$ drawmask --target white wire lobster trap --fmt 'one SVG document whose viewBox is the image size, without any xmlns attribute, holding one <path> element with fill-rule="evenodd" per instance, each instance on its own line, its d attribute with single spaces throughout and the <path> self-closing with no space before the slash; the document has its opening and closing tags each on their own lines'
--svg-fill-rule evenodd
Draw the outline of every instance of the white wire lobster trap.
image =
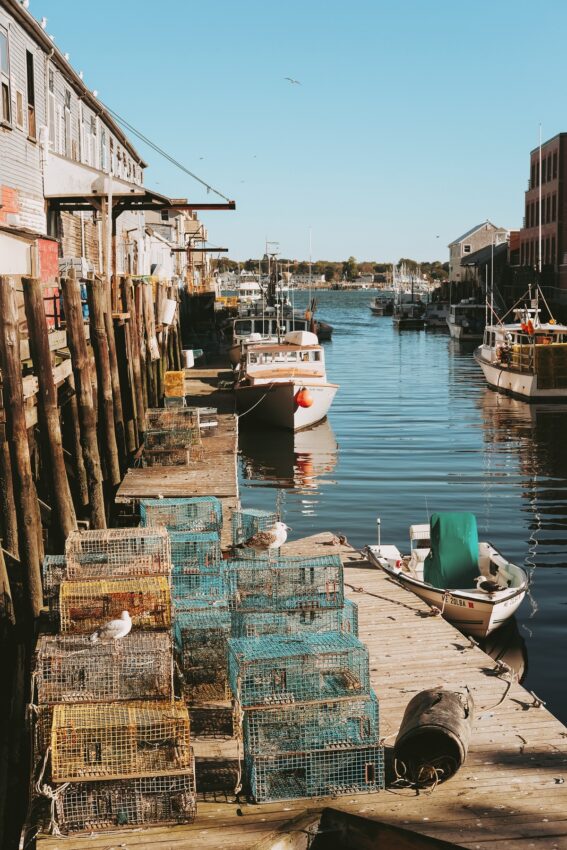
<svg viewBox="0 0 567 850">
<path fill-rule="evenodd" d="M 59 590 L 61 582 L 67 577 L 67 570 L 66 559 L 64 555 L 45 555 L 42 566 L 42 579 L 44 603 L 47 608 L 47 615 L 50 622 L 57 624 L 59 621 Z"/>
<path fill-rule="evenodd" d="M 54 808 L 54 820 L 60 832 L 64 835 L 158 825 L 186 824 L 193 822 L 196 814 L 196 802 L 194 772 L 192 769 L 181 773 L 170 775 L 141 777 L 137 779 L 72 783 L 59 789 L 52 789 L 56 796 Z"/>
<path fill-rule="evenodd" d="M 148 632 L 136 631 L 117 641 L 92 643 L 88 635 L 44 635 L 39 639 L 36 651 L 34 672 L 37 691 L 37 702 L 42 704 L 93 702 L 109 702 L 127 700 L 158 699 L 173 700 L 173 665 L 172 642 L 169 634 L 160 632 Z"/>
<path fill-rule="evenodd" d="M 161 527 L 150 528 L 138 527 L 136 528 L 119 528 L 71 532 L 67 538 L 65 555 L 67 563 L 67 578 L 74 580 L 97 578 L 115 579 L 120 577 L 169 575 L 171 571 L 171 552 L 168 531 Z"/>
<path fill-rule="evenodd" d="M 140 521 L 142 526 L 164 526 L 170 531 L 213 532 L 220 532 L 222 525 L 222 502 L 215 497 L 192 497 L 190 498 L 178 498 L 146 499 L 140 500 Z"/>
<path fill-rule="evenodd" d="M 149 408 L 146 413 L 146 434 L 156 431 L 183 431 L 198 428 L 200 424 L 200 412 L 198 407 L 176 407 L 167 408 Z"/>
<path fill-rule="evenodd" d="M 193 766 L 190 739 L 189 715 L 184 702 L 125 702 L 121 703 L 63 705 L 54 705 L 51 735 L 51 780 L 56 783 L 108 779 L 121 779 L 191 770 Z"/>
<path fill-rule="evenodd" d="M 133 621 L 133 630 L 143 629 L 152 630 L 167 629 L 171 624 L 171 597 L 169 581 L 166 576 L 142 576 L 115 580 L 63 581 L 60 587 L 60 610 L 61 632 L 71 634 L 93 633 L 110 620 L 118 619 L 123 611 L 128 611 Z"/>
</svg>

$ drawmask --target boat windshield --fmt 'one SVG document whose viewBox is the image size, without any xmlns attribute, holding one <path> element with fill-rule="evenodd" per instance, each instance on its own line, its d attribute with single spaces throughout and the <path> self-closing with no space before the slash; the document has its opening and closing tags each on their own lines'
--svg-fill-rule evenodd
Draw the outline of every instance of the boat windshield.
<svg viewBox="0 0 567 850">
<path fill-rule="evenodd" d="M 270 365 L 278 363 L 318 362 L 322 359 L 320 350 L 315 349 L 313 350 L 299 350 L 289 351 L 281 350 L 267 351 L 250 351 L 248 354 L 248 363 L 252 365 Z"/>
</svg>

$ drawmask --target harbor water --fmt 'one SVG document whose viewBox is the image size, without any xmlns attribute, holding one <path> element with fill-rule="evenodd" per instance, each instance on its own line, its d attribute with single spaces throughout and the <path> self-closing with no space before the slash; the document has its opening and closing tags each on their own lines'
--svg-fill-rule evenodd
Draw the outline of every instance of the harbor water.
<svg viewBox="0 0 567 850">
<path fill-rule="evenodd" d="M 375 291 L 317 292 L 318 315 L 334 326 L 333 341 L 325 344 L 328 378 L 341 385 L 327 421 L 295 436 L 285 432 L 256 430 L 242 421 L 240 444 L 240 480 L 242 505 L 254 507 L 281 507 L 292 538 L 327 530 L 345 535 L 353 546 L 362 547 L 376 541 L 377 517 L 381 519 L 382 543 L 394 543 L 405 553 L 409 548 L 408 525 L 425 521 L 436 510 L 466 510 L 476 514 L 480 538 L 490 541 L 509 559 L 531 571 L 531 590 L 517 614 L 516 640 L 524 641 L 528 663 L 523 685 L 535 693 L 560 720 L 567 724 L 567 703 L 563 679 L 567 656 L 567 405 L 530 405 L 489 391 L 472 356 L 473 345 L 459 344 L 443 332 L 394 329 L 391 318 L 373 316 L 367 307 Z M 307 305 L 307 292 L 295 296 L 298 308 Z"/>
</svg>

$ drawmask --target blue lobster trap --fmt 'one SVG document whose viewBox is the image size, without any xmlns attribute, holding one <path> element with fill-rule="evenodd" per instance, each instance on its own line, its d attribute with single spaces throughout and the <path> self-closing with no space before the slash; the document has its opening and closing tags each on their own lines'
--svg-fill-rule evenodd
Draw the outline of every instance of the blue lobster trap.
<svg viewBox="0 0 567 850">
<path fill-rule="evenodd" d="M 272 562 L 255 558 L 228 561 L 231 607 L 238 611 L 275 612 L 321 609 L 341 609 L 344 605 L 343 564 L 339 555 L 307 558 L 293 557 L 281 557 Z"/>
<path fill-rule="evenodd" d="M 53 622 L 58 622 L 59 618 L 59 589 L 61 584 L 67 577 L 67 562 L 64 555 L 45 555 L 42 566 L 42 579 L 44 602 L 48 610 L 48 619 Z"/>
<path fill-rule="evenodd" d="M 374 746 L 324 751 L 313 751 L 264 757 L 247 756 L 245 760 L 245 778 L 249 793 L 258 803 L 289 799 L 346 795 L 376 792 L 384 788 L 384 761 L 383 746 Z"/>
<path fill-rule="evenodd" d="M 246 755 L 259 756 L 275 755 L 287 752 L 302 752 L 314 750 L 333 750 L 355 746 L 366 746 L 379 743 L 379 705 L 375 695 L 372 691 L 370 696 L 339 701 L 279 706 L 271 708 L 253 709 L 243 712 L 243 729 L 244 751 Z"/>
<path fill-rule="evenodd" d="M 323 632 L 314 634 L 303 633 L 294 637 L 289 636 L 269 635 L 253 638 L 232 638 L 229 642 L 229 682 L 234 697 L 242 708 L 274 706 L 300 702 L 320 701 L 365 696 L 370 694 L 368 649 L 353 635 L 337 632 Z"/>
<path fill-rule="evenodd" d="M 226 577 L 221 571 L 219 574 L 196 573 L 190 574 L 173 574 L 172 579 L 172 599 L 174 614 L 185 611 L 203 610 L 212 607 L 228 610 Z"/>
<path fill-rule="evenodd" d="M 234 547 L 243 545 L 254 535 L 259 531 L 270 530 L 279 519 L 279 513 L 260 509 L 254 509 L 250 508 L 242 511 L 234 511 L 232 515 L 232 541 Z"/>
<path fill-rule="evenodd" d="M 342 609 L 305 609 L 277 613 L 237 611 L 232 611 L 232 637 L 254 637 L 271 634 L 292 635 L 302 632 L 342 631 L 358 636 L 358 606 L 346 598 Z"/>
<path fill-rule="evenodd" d="M 164 526 L 171 531 L 197 531 L 201 532 L 212 531 L 220 532 L 222 525 L 222 504 L 220 500 L 214 497 L 193 497 L 185 498 L 145 499 L 140 501 L 140 518 L 142 526 Z"/>
<path fill-rule="evenodd" d="M 229 696 L 227 676 L 228 652 L 228 642 L 230 635 L 230 614 L 226 608 L 209 607 L 206 609 L 183 612 L 175 612 L 173 624 L 174 640 L 178 659 L 185 685 L 184 689 L 186 698 L 192 703 L 213 700 L 224 700 Z"/>
<path fill-rule="evenodd" d="M 170 535 L 171 557 L 174 575 L 199 572 L 219 573 L 223 564 L 219 534 L 215 531 L 201 532 L 171 531 Z"/>
</svg>

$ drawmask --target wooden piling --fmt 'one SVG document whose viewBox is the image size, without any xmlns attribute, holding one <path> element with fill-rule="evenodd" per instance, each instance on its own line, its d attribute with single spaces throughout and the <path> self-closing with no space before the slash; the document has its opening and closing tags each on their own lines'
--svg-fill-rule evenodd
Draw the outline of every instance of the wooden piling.
<svg viewBox="0 0 567 850">
<path fill-rule="evenodd" d="M 84 464 L 82 449 L 80 423 L 74 376 L 71 374 L 68 379 L 68 383 L 71 390 L 72 394 L 68 402 L 68 415 L 69 427 L 73 449 L 73 456 L 77 489 L 77 496 L 80 505 L 84 507 L 89 504 L 89 496 L 87 476 Z"/>
<path fill-rule="evenodd" d="M 71 531 L 77 529 L 76 516 L 64 462 L 62 438 L 56 388 L 53 375 L 44 304 L 40 281 L 33 278 L 23 278 L 23 286 L 30 350 L 39 388 L 37 396 L 38 406 L 38 416 L 44 452 L 44 459 L 48 466 L 53 505 L 63 543 Z"/>
<path fill-rule="evenodd" d="M 13 486 L 12 467 L 8 442 L 4 439 L 0 447 L 0 508 L 2 524 L 3 548 L 17 559 L 19 558 L 18 528 Z"/>
<path fill-rule="evenodd" d="M 106 528 L 106 521 L 100 459 L 97 440 L 96 421 L 93 400 L 88 353 L 84 330 L 80 290 L 72 269 L 69 277 L 61 280 L 67 331 L 67 339 L 71 356 L 77 396 L 78 413 L 80 425 L 82 451 L 88 486 L 92 526 L 99 529 Z"/>
<path fill-rule="evenodd" d="M 105 294 L 104 309 L 104 315 L 108 347 L 110 367 L 117 445 L 122 469 L 127 466 L 127 450 L 124 416 L 120 383 L 115 335 L 110 284 L 104 278 L 103 283 L 103 290 Z"/>
<path fill-rule="evenodd" d="M 105 301 L 103 283 L 100 279 L 95 279 L 93 275 L 87 282 L 91 343 L 94 351 L 97 376 L 98 398 L 98 418 L 100 437 L 100 445 L 104 446 L 107 476 L 109 483 L 114 486 L 120 483 L 121 474 L 118 449 L 116 437 L 114 407 L 109 353 L 109 349 L 104 311 Z"/>
<path fill-rule="evenodd" d="M 140 351 L 140 340 L 137 317 L 137 313 L 132 292 L 132 282 L 130 278 L 123 279 L 123 295 L 125 308 L 130 317 L 129 322 L 130 335 L 129 333 L 132 356 L 132 368 L 135 398 L 136 416 L 138 431 L 139 436 L 145 432 L 145 409 L 143 393 Z"/>
<path fill-rule="evenodd" d="M 149 405 L 148 400 L 148 387 L 146 361 L 147 359 L 147 346 L 145 336 L 145 328 L 143 306 L 143 284 L 136 282 L 134 286 L 134 304 L 138 334 L 138 338 L 140 357 L 140 366 L 141 374 L 144 411 L 146 411 Z"/>
<path fill-rule="evenodd" d="M 39 617 L 43 604 L 41 573 L 41 563 L 44 555 L 41 546 L 41 526 L 38 500 L 32 473 L 25 415 L 20 354 L 20 346 L 15 285 L 11 278 L 0 277 L 0 314 L 4 322 L 0 333 L 0 357 L 2 368 L 7 440 L 9 444 L 19 536 L 19 554 L 25 577 L 29 610 L 34 618 Z"/>
</svg>

